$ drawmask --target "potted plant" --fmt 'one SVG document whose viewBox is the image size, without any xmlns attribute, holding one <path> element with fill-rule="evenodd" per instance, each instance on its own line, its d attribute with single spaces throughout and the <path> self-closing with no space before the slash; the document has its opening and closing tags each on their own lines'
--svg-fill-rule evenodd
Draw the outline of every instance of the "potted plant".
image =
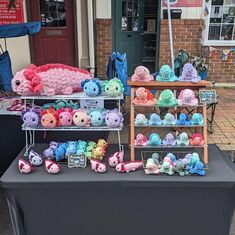
<svg viewBox="0 0 235 235">
<path fill-rule="evenodd" d="M 193 57 L 191 60 L 192 65 L 194 66 L 198 73 L 201 78 L 201 80 L 205 80 L 207 78 L 208 74 L 208 70 L 209 64 L 208 66 L 207 58 L 204 57 L 194 56 Z"/>
</svg>

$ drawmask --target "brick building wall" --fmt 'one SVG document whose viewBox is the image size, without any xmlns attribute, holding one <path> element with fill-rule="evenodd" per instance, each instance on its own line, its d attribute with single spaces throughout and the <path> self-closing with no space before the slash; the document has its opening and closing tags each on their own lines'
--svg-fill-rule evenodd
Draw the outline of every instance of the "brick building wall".
<svg viewBox="0 0 235 235">
<path fill-rule="evenodd" d="M 112 20 L 110 19 L 96 19 L 95 24 L 95 39 L 96 63 L 96 67 L 97 75 L 99 78 L 106 79 L 106 70 L 110 54 L 111 54 L 112 50 Z"/>
</svg>

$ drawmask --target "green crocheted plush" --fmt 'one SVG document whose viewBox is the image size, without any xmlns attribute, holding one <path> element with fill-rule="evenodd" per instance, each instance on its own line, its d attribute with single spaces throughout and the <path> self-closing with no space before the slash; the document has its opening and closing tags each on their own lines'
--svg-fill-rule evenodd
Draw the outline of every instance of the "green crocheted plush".
<svg viewBox="0 0 235 235">
<path fill-rule="evenodd" d="M 160 107 L 167 107 L 176 106 L 178 104 L 177 100 L 174 95 L 172 91 L 168 89 L 164 90 L 163 90 L 160 95 L 158 99 L 157 104 Z"/>
</svg>

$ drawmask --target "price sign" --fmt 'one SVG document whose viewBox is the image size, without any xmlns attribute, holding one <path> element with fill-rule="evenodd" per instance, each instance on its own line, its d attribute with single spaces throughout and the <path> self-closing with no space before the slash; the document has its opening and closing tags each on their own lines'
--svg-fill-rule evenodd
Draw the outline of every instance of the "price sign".
<svg viewBox="0 0 235 235">
<path fill-rule="evenodd" d="M 102 99 L 93 100 L 89 99 L 84 99 L 86 100 L 81 100 L 80 103 L 81 108 L 84 109 L 103 109 L 104 107 L 104 100 Z"/>
<path fill-rule="evenodd" d="M 71 154 L 73 155 L 69 155 L 68 158 L 68 167 L 71 168 L 76 168 L 74 167 L 78 168 L 79 167 L 84 168 L 86 167 L 86 163 L 87 161 L 85 155 L 81 154 L 82 155 L 75 154 Z"/>
<path fill-rule="evenodd" d="M 209 104 L 211 103 L 215 103 L 217 100 L 216 90 L 214 89 L 210 89 L 212 90 L 200 90 L 199 93 L 199 98 L 201 103 L 205 103 Z"/>
</svg>

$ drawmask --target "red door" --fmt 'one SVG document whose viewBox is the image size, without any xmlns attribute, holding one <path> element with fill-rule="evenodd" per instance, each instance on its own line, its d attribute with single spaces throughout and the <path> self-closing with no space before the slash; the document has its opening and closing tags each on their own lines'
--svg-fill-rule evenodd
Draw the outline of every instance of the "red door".
<svg viewBox="0 0 235 235">
<path fill-rule="evenodd" d="M 32 62 L 38 66 L 43 64 L 52 63 L 61 63 L 73 66 L 77 65 L 76 64 L 75 42 L 74 21 L 74 0 L 29 0 L 30 5 L 31 21 L 41 21 L 42 28 L 40 33 L 37 34 L 32 37 Z"/>
</svg>

